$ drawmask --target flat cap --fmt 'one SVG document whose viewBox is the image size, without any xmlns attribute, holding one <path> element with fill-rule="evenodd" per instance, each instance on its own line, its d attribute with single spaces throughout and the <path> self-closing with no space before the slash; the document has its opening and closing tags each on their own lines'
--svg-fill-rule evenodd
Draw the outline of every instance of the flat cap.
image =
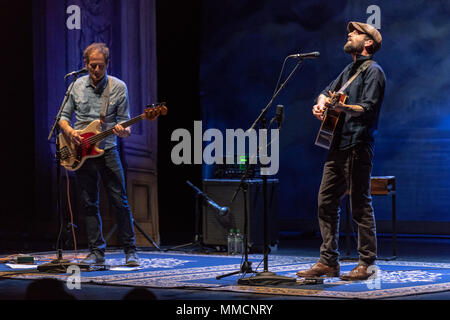
<svg viewBox="0 0 450 320">
<path fill-rule="evenodd" d="M 382 41 L 382 37 L 380 33 L 376 28 L 371 25 L 365 23 L 357 22 L 349 22 L 347 28 L 348 32 L 351 32 L 356 29 L 357 30 L 370 36 L 372 39 L 374 43 L 374 51 L 378 51 L 381 46 Z"/>
</svg>

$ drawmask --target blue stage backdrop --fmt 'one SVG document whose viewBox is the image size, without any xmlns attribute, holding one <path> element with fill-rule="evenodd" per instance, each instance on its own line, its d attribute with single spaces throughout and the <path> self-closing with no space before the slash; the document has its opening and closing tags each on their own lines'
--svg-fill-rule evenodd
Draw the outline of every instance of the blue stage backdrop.
<svg viewBox="0 0 450 320">
<path fill-rule="evenodd" d="M 311 114 L 312 103 L 321 90 L 343 70 L 352 60 L 342 49 L 347 37 L 347 21 L 368 22 L 378 27 L 383 37 L 382 49 L 373 57 L 384 69 L 387 79 L 387 84 L 376 140 L 373 175 L 395 175 L 397 180 L 397 208 L 400 232 L 447 234 L 450 226 L 450 107 L 450 61 L 448 57 L 450 50 L 450 1 L 373 1 L 279 0 L 275 1 L 226 0 L 222 1 L 204 1 L 201 67 L 201 82 L 203 129 L 216 128 L 224 132 L 226 128 L 247 130 L 272 96 L 284 58 L 289 54 L 320 51 L 320 59 L 306 60 L 277 99 L 269 113 L 269 120 L 273 115 L 277 104 L 285 105 L 285 120 L 280 135 L 280 169 L 277 176 L 280 180 L 280 213 L 282 229 L 316 230 L 317 195 L 326 151 L 313 144 L 320 124 Z M 373 198 L 379 230 L 389 232 L 391 215 L 389 198 Z M 203 166 L 203 178 L 211 177 L 211 166 Z M 296 60 L 289 60 L 283 77 L 294 67 Z"/>
</svg>

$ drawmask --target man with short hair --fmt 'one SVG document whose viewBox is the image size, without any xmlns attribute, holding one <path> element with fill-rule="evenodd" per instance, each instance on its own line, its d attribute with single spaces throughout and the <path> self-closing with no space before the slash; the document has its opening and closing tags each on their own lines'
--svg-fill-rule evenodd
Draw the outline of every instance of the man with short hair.
<svg viewBox="0 0 450 320">
<path fill-rule="evenodd" d="M 100 175 L 110 203 L 116 215 L 119 238 L 126 254 L 126 264 L 130 266 L 139 266 L 139 261 L 136 251 L 132 214 L 128 203 L 123 170 L 117 147 L 117 137 L 126 138 L 131 134 L 130 127 L 124 128 L 119 124 L 130 119 L 128 95 L 126 84 L 117 78 L 106 74 L 109 61 L 109 49 L 104 43 L 93 43 L 84 50 L 84 62 L 89 72 L 89 76 L 83 76 L 76 81 L 63 111 L 59 125 L 64 135 L 75 145 L 82 143 L 82 138 L 77 130 L 81 130 L 92 121 L 102 119 L 102 131 L 112 128 L 115 135 L 111 135 L 101 142 L 99 147 L 106 152 L 99 157 L 87 159 L 83 165 L 76 172 L 77 182 L 81 191 L 82 208 L 86 216 L 86 226 L 90 253 L 82 262 L 90 264 L 102 264 L 105 260 L 106 243 L 102 233 L 102 223 L 98 205 L 98 176 Z M 74 113 L 76 119 L 73 129 L 70 124 Z M 103 106 L 107 106 L 105 111 L 101 116 Z"/>
<path fill-rule="evenodd" d="M 344 92 L 348 97 L 347 101 L 331 105 L 330 96 L 337 91 L 356 73 L 358 68 L 366 61 L 372 60 L 372 55 L 381 48 L 382 37 L 378 30 L 368 24 L 357 22 L 350 22 L 347 27 L 348 33 L 348 39 L 344 47 L 344 51 L 352 56 L 353 62 L 346 67 L 342 72 L 319 96 L 312 110 L 313 115 L 319 120 L 323 120 L 326 107 L 333 107 L 336 111 L 341 112 L 335 135 L 330 147 L 325 164 L 318 197 L 318 215 L 322 241 L 319 261 L 308 270 L 302 270 L 296 273 L 300 277 L 312 277 L 325 276 L 336 277 L 340 275 L 338 244 L 340 202 L 348 190 L 350 194 L 352 216 L 358 227 L 358 245 L 359 261 L 357 266 L 349 273 L 341 276 L 342 280 L 363 280 L 368 278 L 373 274 L 368 271 L 369 267 L 375 263 L 377 253 L 375 220 L 370 192 L 370 181 L 372 166 L 374 135 L 377 125 L 385 88 L 385 77 L 382 68 L 374 61 L 351 82 Z"/>
</svg>

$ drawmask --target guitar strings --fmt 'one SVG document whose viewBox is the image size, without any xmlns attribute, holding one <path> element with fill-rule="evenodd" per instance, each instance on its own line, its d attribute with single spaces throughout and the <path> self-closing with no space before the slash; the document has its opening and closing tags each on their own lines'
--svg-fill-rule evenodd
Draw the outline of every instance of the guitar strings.
<svg viewBox="0 0 450 320">
<path fill-rule="evenodd" d="M 108 136 L 113 132 L 114 128 L 111 128 L 107 130 L 83 140 L 81 144 L 85 148 L 87 148 L 102 140 Z M 135 123 L 136 123 L 142 119 L 143 115 L 142 114 L 138 116 L 123 123 L 121 124 L 126 127 L 127 127 Z"/>
<path fill-rule="evenodd" d="M 113 132 L 114 128 L 111 128 L 107 130 L 83 140 L 82 139 L 81 145 L 81 149 L 85 149 L 89 148 L 94 145 L 98 142 L 101 141 L 108 136 Z M 136 123 L 144 118 L 145 118 L 145 113 L 143 113 L 138 116 L 120 124 L 126 127 L 127 127 Z M 152 104 L 152 112 L 157 111 L 155 112 L 159 112 L 161 107 L 166 105 L 163 103 L 159 103 L 161 104 Z M 71 157 L 75 156 L 73 155 L 66 149 L 65 149 L 61 151 L 64 152 L 64 155 L 67 159 L 67 157 Z"/>
</svg>

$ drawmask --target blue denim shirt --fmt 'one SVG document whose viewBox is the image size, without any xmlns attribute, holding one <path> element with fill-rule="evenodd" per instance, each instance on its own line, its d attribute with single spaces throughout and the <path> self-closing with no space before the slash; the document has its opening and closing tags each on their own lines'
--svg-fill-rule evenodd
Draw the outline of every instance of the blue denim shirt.
<svg viewBox="0 0 450 320">
<path fill-rule="evenodd" d="M 130 119 L 128 93 L 126 85 L 124 82 L 115 77 L 106 75 L 98 85 L 94 88 L 88 75 L 78 78 L 74 85 L 71 93 L 61 115 L 61 120 L 67 120 L 70 124 L 74 113 L 75 117 L 74 129 L 79 130 L 87 126 L 90 122 L 100 119 L 100 115 L 102 104 L 102 94 L 107 84 L 108 79 L 110 82 L 110 93 L 109 104 L 106 111 L 106 116 L 102 125 L 101 131 L 107 130 L 113 127 L 117 124 L 121 123 Z M 116 135 L 111 135 L 100 143 L 99 147 L 103 149 L 108 149 L 114 147 L 117 143 Z"/>
</svg>

